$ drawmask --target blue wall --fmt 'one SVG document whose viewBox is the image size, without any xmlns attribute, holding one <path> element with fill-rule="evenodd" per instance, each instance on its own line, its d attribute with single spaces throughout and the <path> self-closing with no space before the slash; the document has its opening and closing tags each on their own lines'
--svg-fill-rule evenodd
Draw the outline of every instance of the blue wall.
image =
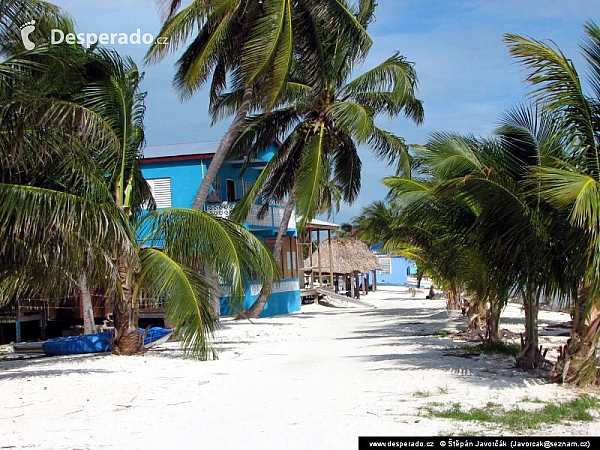
<svg viewBox="0 0 600 450">
<path fill-rule="evenodd" d="M 191 161 L 175 161 L 167 162 L 147 163 L 141 164 L 142 173 L 145 179 L 164 178 L 171 178 L 171 187 L 172 207 L 183 208 L 191 208 L 195 195 L 200 185 L 202 177 L 202 169 L 201 164 L 206 164 L 207 160 L 195 160 Z M 207 167 L 204 167 L 205 172 Z"/>
<path fill-rule="evenodd" d="M 179 161 L 169 161 L 146 163 L 142 164 L 142 173 L 145 179 L 164 178 L 171 178 L 171 184 L 172 206 L 182 208 L 190 208 L 205 173 L 210 160 L 205 158 L 204 160 Z M 242 191 L 241 181 L 252 182 L 256 181 L 259 174 L 258 170 L 250 168 L 245 172 L 242 180 L 239 180 L 239 174 L 240 170 L 231 165 L 225 164 L 218 173 L 221 181 L 221 198 L 226 199 L 226 179 L 232 179 L 236 181 L 236 198 L 241 198 L 243 194 Z"/>
<path fill-rule="evenodd" d="M 260 317 L 267 317 L 287 314 L 301 310 L 300 290 L 292 290 L 294 291 L 275 292 L 270 296 Z M 243 305 L 245 309 L 249 308 L 257 301 L 258 294 L 252 295 L 250 288 L 247 287 Z M 230 307 L 230 302 L 228 296 L 221 299 L 221 315 L 229 315 L 233 313 Z M 299 283 L 299 279 L 289 279 L 285 280 L 279 280 L 283 282 L 290 282 Z"/>
<path fill-rule="evenodd" d="M 377 271 L 377 284 L 401 285 L 407 281 L 407 268 L 413 264 L 413 262 L 401 257 L 397 257 L 391 256 L 391 274 L 381 273 L 381 271 Z"/>
<path fill-rule="evenodd" d="M 174 208 L 191 208 L 194 198 L 209 164 L 211 159 L 195 159 L 184 161 L 162 161 L 141 164 L 142 173 L 145 179 L 166 178 L 171 178 L 171 203 Z M 254 183 L 260 174 L 260 170 L 252 167 L 247 168 L 240 180 L 240 164 L 225 163 L 219 171 L 221 198 L 225 200 L 227 196 L 227 179 L 235 180 L 236 184 L 236 200 L 243 196 L 243 182 Z M 280 292 L 275 288 L 266 305 L 261 317 L 265 317 L 286 314 L 300 310 L 301 302 L 299 289 Z M 277 236 L 277 228 L 272 227 L 266 228 L 252 231 L 263 243 L 265 238 Z M 258 293 L 252 296 L 250 286 L 247 288 L 243 307 L 248 308 L 252 306 L 258 297 Z M 262 161 L 269 161 L 273 156 L 277 146 L 273 145 L 256 157 Z M 222 298 L 221 303 L 221 314 L 227 316 L 230 312 L 230 303 L 228 298 Z M 287 236 L 296 236 L 295 224 L 287 231 Z M 299 287 L 299 279 L 281 280 L 279 282 L 293 282 Z"/>
</svg>

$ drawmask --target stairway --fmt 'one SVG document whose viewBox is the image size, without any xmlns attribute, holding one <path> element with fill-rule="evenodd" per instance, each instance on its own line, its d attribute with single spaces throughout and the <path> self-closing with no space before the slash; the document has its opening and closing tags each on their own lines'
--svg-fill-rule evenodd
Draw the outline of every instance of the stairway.
<svg viewBox="0 0 600 450">
<path fill-rule="evenodd" d="M 316 287 L 316 292 L 323 295 L 336 299 L 340 301 L 344 301 L 366 307 L 373 307 L 375 306 L 363 301 L 354 298 L 339 294 L 332 290 L 328 288 L 324 287 Z"/>
</svg>

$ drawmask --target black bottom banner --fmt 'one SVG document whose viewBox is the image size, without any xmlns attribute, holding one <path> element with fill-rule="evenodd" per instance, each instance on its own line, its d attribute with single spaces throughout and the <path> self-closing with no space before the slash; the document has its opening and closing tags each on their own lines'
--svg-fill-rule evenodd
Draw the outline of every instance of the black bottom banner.
<svg viewBox="0 0 600 450">
<path fill-rule="evenodd" d="M 546 449 L 571 447 L 572 448 L 590 448 L 595 441 L 594 448 L 598 448 L 600 437 L 571 436 L 551 437 L 534 437 L 530 436 L 522 437 L 448 437 L 441 436 L 429 437 L 377 437 L 365 436 L 358 439 L 358 449 L 363 450 L 380 448 L 399 449 L 422 448 L 451 448 L 455 449 L 468 448 L 504 448 L 508 449 L 521 448 L 542 448 Z"/>
</svg>

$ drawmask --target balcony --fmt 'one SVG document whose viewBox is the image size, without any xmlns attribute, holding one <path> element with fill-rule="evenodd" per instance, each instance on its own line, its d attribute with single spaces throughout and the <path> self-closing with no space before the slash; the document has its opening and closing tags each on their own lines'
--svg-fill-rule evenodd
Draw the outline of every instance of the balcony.
<svg viewBox="0 0 600 450">
<path fill-rule="evenodd" d="M 254 205 L 251 210 L 248 218 L 245 222 L 251 230 L 256 229 L 278 229 L 283 218 L 285 206 L 281 205 L 269 205 L 269 210 L 263 218 L 259 218 L 258 214 L 262 206 L 260 205 Z M 206 211 L 211 214 L 217 217 L 228 219 L 230 218 L 231 213 L 235 206 L 236 202 L 223 202 L 221 203 L 208 203 L 206 206 Z M 295 212 L 293 212 L 287 229 L 296 229 L 296 221 Z"/>
</svg>

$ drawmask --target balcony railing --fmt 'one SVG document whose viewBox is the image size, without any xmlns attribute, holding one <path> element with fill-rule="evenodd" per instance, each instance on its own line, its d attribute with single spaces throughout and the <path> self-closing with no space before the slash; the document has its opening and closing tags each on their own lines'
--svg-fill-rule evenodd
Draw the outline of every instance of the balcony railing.
<svg viewBox="0 0 600 450">
<path fill-rule="evenodd" d="M 263 218 L 259 218 L 258 214 L 261 208 L 261 205 L 254 205 L 251 210 L 246 222 L 250 229 L 271 228 L 278 229 L 283 218 L 285 207 L 281 205 L 269 205 L 269 209 Z M 206 207 L 206 211 L 211 214 L 221 218 L 229 219 L 232 211 L 235 206 L 235 202 L 225 202 L 221 203 L 208 203 Z M 289 222 L 288 229 L 296 229 L 296 219 L 295 214 L 293 211 Z"/>
</svg>

